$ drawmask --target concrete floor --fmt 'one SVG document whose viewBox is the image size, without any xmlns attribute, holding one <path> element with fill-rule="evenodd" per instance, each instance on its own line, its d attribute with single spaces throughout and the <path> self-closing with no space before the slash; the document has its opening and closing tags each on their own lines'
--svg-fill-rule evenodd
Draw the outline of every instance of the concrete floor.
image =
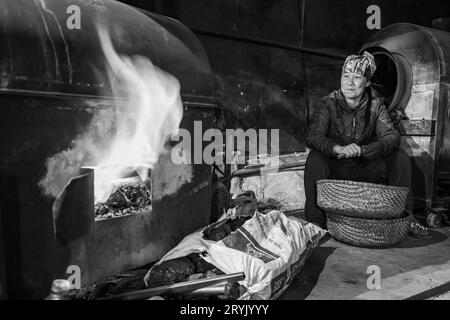
<svg viewBox="0 0 450 320">
<path fill-rule="evenodd" d="M 438 286 L 450 281 L 450 227 L 430 230 L 432 234 L 432 239 L 417 239 L 409 237 L 395 247 L 387 249 L 366 249 L 349 246 L 338 242 L 327 234 L 320 245 L 306 262 L 301 272 L 279 299 L 287 300 L 350 299 L 368 300 L 379 299 L 404 299 Z M 379 266 L 381 282 L 381 288 L 370 290 L 367 285 L 368 279 L 374 272 L 368 273 L 368 266 Z M 450 293 L 442 293 L 432 299 L 450 299 Z"/>
</svg>

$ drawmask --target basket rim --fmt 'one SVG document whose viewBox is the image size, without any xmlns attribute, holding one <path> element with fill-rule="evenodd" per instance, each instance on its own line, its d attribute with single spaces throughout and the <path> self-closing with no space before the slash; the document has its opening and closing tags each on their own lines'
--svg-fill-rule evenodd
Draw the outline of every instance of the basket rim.
<svg viewBox="0 0 450 320">
<path fill-rule="evenodd" d="M 335 212 L 327 210 L 325 215 L 332 215 L 339 216 L 354 220 L 360 220 L 374 222 L 387 222 L 391 221 L 397 222 L 402 220 L 405 219 L 405 220 L 413 218 L 413 214 L 409 213 L 405 211 L 403 213 L 400 217 L 359 217 L 347 215 L 337 212 Z"/>
<path fill-rule="evenodd" d="M 369 219 L 384 219 L 401 218 L 406 216 L 404 214 L 405 210 L 404 208 L 401 212 L 394 213 L 392 210 L 389 214 L 385 211 L 378 211 L 378 212 L 371 210 L 354 210 L 331 208 L 325 208 L 321 207 L 326 213 L 330 212 L 333 214 L 338 215 L 358 218 L 359 217 Z"/>
<path fill-rule="evenodd" d="M 364 187 L 381 189 L 396 190 L 401 190 L 407 192 L 409 192 L 409 188 L 405 187 L 388 185 L 357 181 L 350 180 L 328 179 L 323 179 L 316 181 L 316 185 L 323 184 L 335 184 L 354 185 Z"/>
</svg>

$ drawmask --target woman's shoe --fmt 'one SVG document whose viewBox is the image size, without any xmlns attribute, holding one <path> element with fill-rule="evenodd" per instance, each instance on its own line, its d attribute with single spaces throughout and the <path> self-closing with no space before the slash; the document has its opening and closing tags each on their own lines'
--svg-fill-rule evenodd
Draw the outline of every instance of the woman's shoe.
<svg viewBox="0 0 450 320">
<path fill-rule="evenodd" d="M 422 225 L 418 220 L 414 218 L 410 225 L 410 228 L 409 235 L 415 238 L 423 239 L 427 239 L 432 238 L 431 234 L 428 230 L 428 228 Z"/>
</svg>

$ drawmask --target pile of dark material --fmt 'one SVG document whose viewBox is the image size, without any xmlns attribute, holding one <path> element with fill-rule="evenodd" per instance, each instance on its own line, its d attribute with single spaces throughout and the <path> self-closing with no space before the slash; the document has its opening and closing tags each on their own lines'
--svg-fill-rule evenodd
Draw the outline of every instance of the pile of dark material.
<svg viewBox="0 0 450 320">
<path fill-rule="evenodd" d="M 205 261 L 200 254 L 195 253 L 190 255 L 174 259 L 164 261 L 152 268 L 147 279 L 147 283 L 148 287 L 154 287 L 164 285 L 171 284 L 188 280 L 192 276 L 197 274 L 201 277 L 209 271 L 215 274 L 223 274 L 223 272 L 217 269 L 211 264 Z M 243 225 L 249 217 L 239 217 L 234 219 L 224 220 L 216 223 L 207 228 L 203 232 L 203 237 L 208 240 L 215 241 L 220 241 Z"/>
<path fill-rule="evenodd" d="M 220 241 L 230 234 L 230 233 L 235 231 L 245 223 L 250 217 L 243 216 L 233 219 L 219 222 L 214 224 L 207 228 L 203 232 L 203 237 L 208 240 L 213 241 Z"/>
<path fill-rule="evenodd" d="M 124 184 L 119 185 L 115 191 L 110 196 L 106 202 L 102 203 L 96 203 L 95 206 L 96 219 L 105 219 L 114 217 L 127 215 L 145 210 L 151 205 L 151 198 L 152 194 L 151 189 L 151 183 L 150 179 L 143 182 Z"/>
<path fill-rule="evenodd" d="M 204 273 L 212 270 L 220 272 L 215 274 L 220 274 L 221 272 L 212 265 L 203 260 L 200 254 L 191 254 L 187 256 L 164 261 L 160 264 L 154 266 L 148 276 L 147 281 L 148 287 L 152 287 L 170 284 L 185 281 L 191 276 L 200 273 Z M 256 210 L 256 198 L 253 192 L 247 192 L 234 199 L 233 207 L 237 206 L 238 217 L 231 219 L 226 219 L 213 223 L 203 230 L 203 237 L 208 240 L 217 242 L 223 239 L 243 225 L 247 220 L 251 218 Z"/>
<path fill-rule="evenodd" d="M 141 290 L 146 288 L 143 278 L 148 269 L 138 269 L 134 270 L 131 270 L 125 273 L 117 275 L 90 286 L 87 286 L 80 289 L 75 289 L 70 292 L 70 299 L 75 300 L 92 300 L 129 291 L 137 290 Z"/>
<path fill-rule="evenodd" d="M 147 278 L 147 284 L 149 288 L 190 280 L 189 277 L 193 275 L 198 274 L 197 278 L 206 277 L 206 272 L 211 271 L 215 274 L 222 274 L 224 273 L 215 268 L 215 266 L 207 262 L 201 258 L 200 254 L 193 253 L 186 256 L 165 261 L 153 267 L 151 272 Z"/>
</svg>

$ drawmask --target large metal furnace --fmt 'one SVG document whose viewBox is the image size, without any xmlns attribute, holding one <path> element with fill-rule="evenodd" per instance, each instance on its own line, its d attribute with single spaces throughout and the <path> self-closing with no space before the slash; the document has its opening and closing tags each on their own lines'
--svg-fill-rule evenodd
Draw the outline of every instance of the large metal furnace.
<svg viewBox="0 0 450 320">
<path fill-rule="evenodd" d="M 402 146 L 412 158 L 413 164 L 413 195 L 417 206 L 423 208 L 450 207 L 450 112 L 449 101 L 450 87 L 449 80 L 450 64 L 450 33 L 406 23 L 400 23 L 391 25 L 379 31 L 360 50 L 367 50 L 375 55 L 378 68 L 372 84 L 386 100 L 386 104 L 395 118 L 398 109 L 399 121 L 398 128 L 402 136 Z"/>
<path fill-rule="evenodd" d="M 127 5 L 113 1 L 77 1 L 81 16 L 81 29 L 69 29 L 66 24 L 68 17 L 67 8 L 75 3 L 69 0 L 30 1 L 24 0 L 13 1 L 1 0 L 0 44 L 0 200 L 1 234 L 5 240 L 1 263 L 4 267 L 8 298 L 43 298 L 47 293 L 54 278 L 67 278 L 74 269 L 68 266 L 78 266 L 81 273 L 81 285 L 86 285 L 118 272 L 156 260 L 181 240 L 183 236 L 208 223 L 210 216 L 210 198 L 211 166 L 204 164 L 189 164 L 175 165 L 169 157 L 173 143 L 166 146 L 168 152 L 162 153 L 150 173 L 151 204 L 137 214 L 129 214 L 109 219 L 96 219 L 92 197 L 94 177 L 81 171 L 83 165 L 91 165 L 75 160 L 65 164 L 69 176 L 78 177 L 77 183 L 64 197 L 65 206 L 56 218 L 51 208 L 56 197 L 46 195 L 39 184 L 48 172 L 49 159 L 70 150 L 89 128 L 98 114 L 114 107 L 122 98 L 113 92 L 104 53 L 100 44 L 97 27 L 98 23 L 106 21 L 112 45 L 118 56 L 141 56 L 177 79 L 180 85 L 183 116 L 179 127 L 193 132 L 195 120 L 202 121 L 203 131 L 213 126 L 218 108 L 214 83 L 208 59 L 199 41 L 187 28 L 177 21 L 166 17 L 139 11 Z M 60 185 L 68 183 L 66 178 Z"/>
</svg>

